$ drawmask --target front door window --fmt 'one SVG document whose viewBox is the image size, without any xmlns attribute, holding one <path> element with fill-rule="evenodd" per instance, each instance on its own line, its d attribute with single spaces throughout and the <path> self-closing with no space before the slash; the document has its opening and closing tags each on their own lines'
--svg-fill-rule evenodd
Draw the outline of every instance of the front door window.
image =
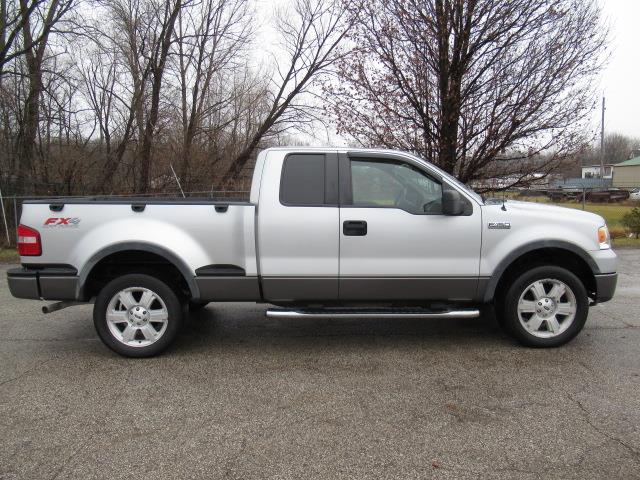
<svg viewBox="0 0 640 480">
<path fill-rule="evenodd" d="M 413 214 L 430 214 L 437 215 L 442 214 L 442 188 L 441 184 L 416 168 L 407 164 L 382 160 L 357 160 L 351 159 L 351 174 L 353 206 L 362 207 L 375 207 L 398 208 Z"/>
</svg>

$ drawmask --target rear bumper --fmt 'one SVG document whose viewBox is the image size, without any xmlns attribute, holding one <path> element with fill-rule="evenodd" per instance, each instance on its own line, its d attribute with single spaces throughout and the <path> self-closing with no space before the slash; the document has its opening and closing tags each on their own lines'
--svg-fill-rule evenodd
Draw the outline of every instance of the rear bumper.
<svg viewBox="0 0 640 480">
<path fill-rule="evenodd" d="M 599 274 L 595 275 L 596 285 L 596 302 L 605 302 L 612 299 L 614 295 L 616 289 L 618 274 L 616 273 L 612 273 L 608 274 Z"/>
<path fill-rule="evenodd" d="M 77 272 L 74 268 L 64 266 L 60 267 L 40 268 L 36 269 L 23 267 L 8 270 L 7 275 L 8 286 L 12 295 L 17 298 L 32 299 L 59 300 L 78 300 L 79 280 L 77 276 Z"/>
</svg>

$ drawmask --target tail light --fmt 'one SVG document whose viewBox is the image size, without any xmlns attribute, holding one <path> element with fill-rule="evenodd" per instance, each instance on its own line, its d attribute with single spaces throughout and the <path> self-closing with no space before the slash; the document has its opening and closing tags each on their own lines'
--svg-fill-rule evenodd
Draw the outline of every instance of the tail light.
<svg viewBox="0 0 640 480">
<path fill-rule="evenodd" d="M 40 256 L 42 253 L 42 246 L 39 232 L 34 229 L 28 227 L 20 224 L 18 228 L 18 252 L 20 256 Z"/>
</svg>

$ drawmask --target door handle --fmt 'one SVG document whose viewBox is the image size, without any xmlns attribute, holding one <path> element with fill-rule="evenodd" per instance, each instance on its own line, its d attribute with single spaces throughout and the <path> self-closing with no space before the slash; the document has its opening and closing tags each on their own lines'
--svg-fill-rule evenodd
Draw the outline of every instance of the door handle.
<svg viewBox="0 0 640 480">
<path fill-rule="evenodd" d="M 365 236 L 367 233 L 367 221 L 357 221 L 349 220 L 343 222 L 343 234 L 346 236 Z"/>
</svg>

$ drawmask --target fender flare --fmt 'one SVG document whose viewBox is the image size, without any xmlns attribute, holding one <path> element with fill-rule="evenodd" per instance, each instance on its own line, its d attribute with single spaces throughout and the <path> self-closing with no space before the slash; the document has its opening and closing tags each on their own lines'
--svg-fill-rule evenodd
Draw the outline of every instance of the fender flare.
<svg viewBox="0 0 640 480">
<path fill-rule="evenodd" d="M 200 298 L 200 293 L 192 271 L 185 262 L 176 255 L 168 250 L 153 244 L 141 242 L 123 242 L 111 245 L 99 251 L 95 254 L 85 263 L 78 276 L 79 292 L 80 299 L 84 296 L 84 289 L 86 282 L 94 268 L 99 262 L 108 256 L 115 253 L 134 250 L 137 251 L 142 251 L 158 255 L 178 269 L 186 282 L 189 288 L 192 298 L 196 300 Z"/>
<path fill-rule="evenodd" d="M 538 240 L 523 245 L 510 252 L 497 266 L 491 276 L 484 292 L 484 302 L 487 303 L 493 299 L 497 285 L 502 276 L 509 266 L 521 256 L 530 252 L 547 248 L 564 249 L 579 256 L 587 264 L 594 275 L 601 273 L 599 267 L 590 255 L 582 248 L 572 243 L 559 240 Z"/>
</svg>

